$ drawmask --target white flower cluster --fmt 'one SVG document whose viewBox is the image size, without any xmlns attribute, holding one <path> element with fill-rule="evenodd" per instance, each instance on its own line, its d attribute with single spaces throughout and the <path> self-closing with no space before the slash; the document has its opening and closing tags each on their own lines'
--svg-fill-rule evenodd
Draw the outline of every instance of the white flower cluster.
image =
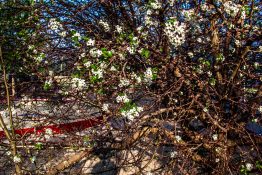
<svg viewBox="0 0 262 175">
<path fill-rule="evenodd" d="M 63 32 L 59 32 L 59 35 L 64 38 L 65 36 L 66 38 L 67 32 L 65 31 L 61 31 Z"/>
<path fill-rule="evenodd" d="M 250 171 L 254 168 L 253 164 L 249 163 L 246 163 L 245 166 L 247 171 Z"/>
<path fill-rule="evenodd" d="M 186 25 L 183 23 L 179 24 L 179 22 L 174 20 L 170 21 L 169 21 L 165 24 L 165 28 L 164 31 L 170 42 L 170 43 L 176 47 L 182 45 L 185 41 Z"/>
<path fill-rule="evenodd" d="M 84 51 L 82 54 L 81 52 L 79 59 L 83 58 L 87 55 L 86 54 Z"/>
<path fill-rule="evenodd" d="M 116 26 L 116 32 L 118 33 L 122 33 L 123 29 L 121 26 L 117 25 Z"/>
<path fill-rule="evenodd" d="M 89 39 L 86 43 L 87 46 L 94 46 L 95 44 L 95 40 L 91 39 Z"/>
<path fill-rule="evenodd" d="M 135 54 L 136 49 L 133 47 L 127 47 L 127 51 L 132 55 Z"/>
<path fill-rule="evenodd" d="M 159 12 L 153 9 L 153 10 L 149 8 L 150 9 L 147 9 L 145 17 L 145 24 L 149 26 L 153 25 L 151 26 L 157 26 L 158 24 L 157 20 L 153 20 L 151 16 L 153 13 L 158 14 Z"/>
<path fill-rule="evenodd" d="M 117 103 L 122 103 L 120 102 L 128 103 L 130 100 L 127 96 L 126 94 L 121 94 L 123 95 L 118 95 L 116 98 Z"/>
<path fill-rule="evenodd" d="M 246 17 L 246 12 L 244 8 L 241 12 L 241 19 L 245 19 Z"/>
<path fill-rule="evenodd" d="M 122 53 L 118 53 L 118 55 L 120 59 L 121 60 L 125 60 L 125 55 Z"/>
<path fill-rule="evenodd" d="M 92 64 L 91 61 L 88 61 L 84 63 L 84 66 L 87 68 L 89 68 L 91 65 Z"/>
<path fill-rule="evenodd" d="M 182 140 L 181 136 L 177 135 L 176 134 L 175 138 L 177 142 L 181 142 Z"/>
<path fill-rule="evenodd" d="M 6 154 L 7 156 L 11 156 L 12 152 L 11 154 L 11 151 L 7 151 Z"/>
<path fill-rule="evenodd" d="M 207 11 L 211 8 L 205 3 L 202 3 L 200 7 L 203 11 Z"/>
<path fill-rule="evenodd" d="M 89 54 L 94 58 L 100 57 L 102 55 L 102 51 L 96 48 L 92 48 L 91 50 L 90 48 Z"/>
<path fill-rule="evenodd" d="M 150 7 L 155 10 L 161 9 L 161 7 L 162 7 L 160 2 L 158 0 L 154 0 L 154 1 L 150 3 Z"/>
<path fill-rule="evenodd" d="M 144 111 L 143 110 L 143 108 L 141 107 L 137 107 L 135 106 L 130 109 L 128 110 L 123 110 L 121 113 L 122 116 L 127 118 L 128 120 L 133 121 L 135 117 L 138 117 L 140 112 Z"/>
<path fill-rule="evenodd" d="M 57 30 L 61 28 L 62 28 L 61 22 L 60 24 L 55 18 L 51 18 L 48 25 L 51 29 L 52 30 Z"/>
<path fill-rule="evenodd" d="M 120 81 L 119 85 L 117 86 L 121 87 L 125 87 L 130 85 L 130 81 L 129 80 L 125 78 L 121 78 Z"/>
<path fill-rule="evenodd" d="M 77 90 L 81 90 L 86 87 L 86 84 L 84 79 L 77 78 L 73 78 L 71 81 L 72 85 L 72 88 L 76 88 Z"/>
<path fill-rule="evenodd" d="M 233 17 L 235 17 L 237 14 L 239 10 L 239 9 L 238 5 L 231 1 L 226 1 L 224 4 L 224 9 L 226 13 Z"/>
<path fill-rule="evenodd" d="M 145 73 L 144 76 L 145 79 L 143 80 L 148 83 L 152 83 L 153 76 L 153 72 L 151 68 L 147 68 Z"/>
<path fill-rule="evenodd" d="M 259 106 L 258 110 L 261 114 L 262 112 L 262 106 Z"/>
<path fill-rule="evenodd" d="M 172 151 L 171 153 L 170 151 L 170 156 L 171 158 L 175 158 L 178 154 L 178 152 L 176 151 Z"/>
<path fill-rule="evenodd" d="M 218 134 L 213 134 L 212 137 L 213 140 L 216 141 L 218 140 Z"/>
<path fill-rule="evenodd" d="M 157 20 L 153 20 L 150 15 L 152 14 L 152 12 L 149 8 L 146 13 L 145 20 L 145 24 L 149 26 L 153 25 L 151 26 L 157 26 L 158 24 Z"/>
<path fill-rule="evenodd" d="M 13 159 L 14 163 L 21 163 L 21 157 L 19 155 L 15 155 Z"/>
<path fill-rule="evenodd" d="M 136 83 L 141 83 L 142 80 L 141 77 L 134 73 L 132 73 L 131 78 L 136 80 L 138 82 Z"/>
<path fill-rule="evenodd" d="M 192 19 L 194 15 L 195 11 L 194 13 L 194 9 L 189 9 L 191 10 L 184 10 L 183 9 L 182 14 L 186 21 L 188 21 Z"/>
<path fill-rule="evenodd" d="M 92 74 L 96 76 L 100 79 L 101 78 L 103 78 L 103 69 L 101 68 L 97 68 L 99 69 L 93 69 L 91 70 Z"/>
<path fill-rule="evenodd" d="M 106 22 L 102 20 L 100 20 L 99 23 L 104 29 L 106 32 L 109 32 L 110 30 L 109 24 Z"/>
<path fill-rule="evenodd" d="M 103 104 L 102 109 L 102 111 L 107 112 L 109 112 L 109 104 L 105 104 L 107 103 Z"/>
</svg>

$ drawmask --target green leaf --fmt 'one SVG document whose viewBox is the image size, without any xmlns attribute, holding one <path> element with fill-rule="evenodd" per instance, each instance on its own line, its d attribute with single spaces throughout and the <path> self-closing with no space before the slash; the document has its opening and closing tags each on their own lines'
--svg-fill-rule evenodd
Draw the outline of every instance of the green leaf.
<svg viewBox="0 0 262 175">
<path fill-rule="evenodd" d="M 103 95 L 105 93 L 103 89 L 104 88 L 101 88 L 97 90 L 97 93 Z"/>
<path fill-rule="evenodd" d="M 43 89 L 46 91 L 50 89 L 51 87 L 51 85 L 47 83 L 45 83 Z"/>
<path fill-rule="evenodd" d="M 85 36 L 84 35 L 83 40 L 87 42 L 87 40 L 88 42 L 90 38 Z"/>
<path fill-rule="evenodd" d="M 93 76 L 90 77 L 90 82 L 93 84 L 100 81 L 99 80 L 99 79 L 97 75 Z"/>
<path fill-rule="evenodd" d="M 34 149 L 41 150 L 43 148 L 43 144 L 41 142 L 37 142 L 39 143 L 36 143 L 34 147 L 36 148 Z"/>
<path fill-rule="evenodd" d="M 256 161 L 256 168 L 262 170 L 262 161 Z"/>
<path fill-rule="evenodd" d="M 215 78 L 211 78 L 209 82 L 212 86 L 215 86 L 216 82 L 216 79 Z"/>
<path fill-rule="evenodd" d="M 146 49 L 143 49 L 141 53 L 142 56 L 147 59 L 147 57 L 148 59 L 150 55 L 150 51 Z"/>
</svg>

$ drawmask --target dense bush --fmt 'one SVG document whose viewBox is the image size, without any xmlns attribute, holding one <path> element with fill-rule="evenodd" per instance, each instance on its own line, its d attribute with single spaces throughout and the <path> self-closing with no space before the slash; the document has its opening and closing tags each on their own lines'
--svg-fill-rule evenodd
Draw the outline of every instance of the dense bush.
<svg viewBox="0 0 262 175">
<path fill-rule="evenodd" d="M 31 1 L 17 3 L 3 2 L 0 9 L 3 21 L 0 21 L 0 40 L 4 59 L 1 65 L 5 65 L 7 72 L 14 74 L 20 79 L 26 76 L 36 76 L 42 91 L 51 93 L 48 98 L 59 95 L 60 101 L 48 105 L 61 106 L 48 114 L 38 111 L 39 116 L 47 117 L 45 123 L 70 116 L 62 112 L 73 107 L 65 104 L 65 99 L 71 99 L 84 111 L 87 106 L 97 108 L 104 119 L 103 124 L 84 137 L 88 137 L 93 146 L 92 151 L 132 150 L 139 148 L 152 154 L 152 158 L 160 162 L 161 167 L 156 170 L 152 170 L 151 174 L 233 174 L 255 172 L 261 172 L 261 138 L 253 133 L 262 134 L 254 130 L 254 124 L 259 129 L 261 122 L 261 48 L 261 4 L 257 1 L 206 1 L 139 0 L 61 1 L 35 2 Z M 131 162 L 121 160 L 117 167 L 120 168 L 126 166 Z M 80 119 L 89 117 L 83 111 L 76 117 Z M 69 136 L 78 141 L 84 139 L 72 134 Z M 136 173 L 141 174 L 146 170 L 142 168 Z M 168 147 L 168 153 L 162 151 Z M 22 142 L 17 137 L 17 143 Z M 131 165 L 138 166 L 135 162 Z"/>
</svg>

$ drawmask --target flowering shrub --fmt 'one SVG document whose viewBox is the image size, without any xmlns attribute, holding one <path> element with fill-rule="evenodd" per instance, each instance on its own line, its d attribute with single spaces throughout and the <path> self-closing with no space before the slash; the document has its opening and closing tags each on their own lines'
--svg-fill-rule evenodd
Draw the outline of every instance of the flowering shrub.
<svg viewBox="0 0 262 175">
<path fill-rule="evenodd" d="M 71 99 L 75 102 L 72 106 L 62 103 L 56 108 L 52 107 L 48 114 L 41 111 L 37 113 L 48 118 L 47 122 L 62 119 L 70 120 L 73 115 L 77 119 L 83 119 L 88 117 L 85 110 L 86 106 L 98 110 L 99 114 L 105 116 L 102 126 L 93 129 L 88 135 L 98 146 L 94 149 L 129 150 L 140 148 L 150 153 L 159 163 L 161 168 L 155 170 L 156 174 L 162 173 L 173 174 L 177 172 L 184 174 L 213 174 L 225 174 L 229 172 L 240 172 L 241 167 L 247 167 L 248 171 L 262 171 L 252 165 L 260 159 L 261 150 L 255 141 L 258 136 L 248 133 L 245 126 L 248 122 L 254 122 L 261 125 L 261 106 L 260 102 L 261 90 L 261 42 L 258 38 L 261 34 L 261 25 L 258 19 L 261 12 L 261 6 L 258 1 L 177 1 L 171 0 L 165 1 L 155 0 L 115 1 L 75 1 L 56 1 L 37 3 L 25 6 L 31 10 L 27 18 L 23 20 L 32 25 L 27 28 L 15 26 L 25 33 L 21 36 L 13 31 L 16 38 L 12 41 L 0 39 L 3 50 L 3 57 L 6 65 L 12 65 L 10 60 L 14 59 L 21 64 L 12 69 L 7 66 L 9 73 L 24 73 L 28 72 L 37 76 L 44 92 L 60 94 L 62 99 Z M 55 79 L 56 76 L 65 76 L 67 79 L 58 83 Z M 163 152 L 167 145 L 173 149 L 166 156 Z M 4 29 L 0 29 L 1 36 L 10 37 Z M 7 43 L 16 43 L 22 41 L 17 47 L 9 47 Z M 120 167 L 128 166 L 128 161 L 121 161 Z M 3 2 L 0 10 L 5 11 L 7 7 Z M 244 151 L 240 148 L 246 146 L 252 151 Z M 70 136 L 76 140 L 82 138 L 75 135 Z M 117 125 L 118 121 L 123 121 L 123 126 Z M 20 163 L 23 159 L 16 159 L 15 163 Z M 115 145 L 121 141 L 121 148 Z M 10 56 L 16 53 L 17 57 Z M 55 117 L 50 113 L 59 115 Z M 48 134 L 48 139 L 53 134 Z M 6 24 L 1 23 L 0 27 Z M 132 140 L 132 136 L 137 137 Z M 135 172 L 140 174 L 145 172 Z"/>
</svg>

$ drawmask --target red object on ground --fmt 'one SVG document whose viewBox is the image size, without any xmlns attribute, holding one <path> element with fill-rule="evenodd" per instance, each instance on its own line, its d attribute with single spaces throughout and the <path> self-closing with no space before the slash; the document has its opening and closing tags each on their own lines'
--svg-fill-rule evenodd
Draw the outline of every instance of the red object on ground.
<svg viewBox="0 0 262 175">
<path fill-rule="evenodd" d="M 29 134 L 38 134 L 45 133 L 46 128 L 47 129 L 51 129 L 54 134 L 58 134 L 74 132 L 81 131 L 87 128 L 95 126 L 102 123 L 103 119 L 102 115 L 98 117 L 89 119 L 86 120 L 73 122 L 69 123 L 53 125 L 45 126 L 38 127 L 28 128 L 19 129 L 15 130 L 15 134 L 22 136 Z M 5 135 L 4 131 L 0 131 L 0 139 L 5 137 Z"/>
</svg>

